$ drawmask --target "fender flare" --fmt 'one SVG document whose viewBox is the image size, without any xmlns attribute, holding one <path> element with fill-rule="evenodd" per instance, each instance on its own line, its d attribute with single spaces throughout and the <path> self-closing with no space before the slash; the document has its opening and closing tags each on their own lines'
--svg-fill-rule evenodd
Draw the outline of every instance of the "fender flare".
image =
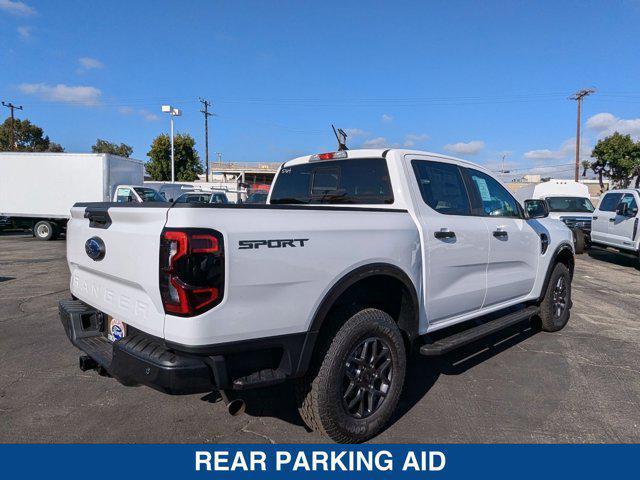
<svg viewBox="0 0 640 480">
<path fill-rule="evenodd" d="M 573 259 L 574 255 L 573 247 L 567 242 L 562 242 L 556 249 L 553 254 L 549 263 L 542 288 L 538 299 L 540 302 L 543 298 L 547 289 L 551 276 L 553 269 L 557 262 L 558 257 L 562 252 L 567 251 L 571 254 L 571 258 Z M 573 265 L 570 269 L 570 275 L 573 276 Z"/>
<path fill-rule="evenodd" d="M 350 287 L 361 280 L 374 276 L 388 276 L 399 280 L 408 290 L 414 315 L 412 319 L 399 324 L 400 329 L 406 332 L 410 338 L 414 338 L 417 334 L 418 330 L 419 314 L 419 302 L 417 293 L 412 281 L 406 273 L 398 267 L 391 264 L 381 263 L 369 264 L 356 268 L 345 275 L 331 287 L 316 310 L 310 328 L 311 331 L 319 331 L 325 320 L 327 315 L 337 299 Z"/>
</svg>

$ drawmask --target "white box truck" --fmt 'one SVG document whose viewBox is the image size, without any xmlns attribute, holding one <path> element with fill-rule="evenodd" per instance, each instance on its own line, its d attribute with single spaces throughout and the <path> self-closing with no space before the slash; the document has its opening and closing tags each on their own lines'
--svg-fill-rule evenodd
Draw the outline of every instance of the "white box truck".
<svg viewBox="0 0 640 480">
<path fill-rule="evenodd" d="M 47 240 L 55 238 L 66 229 L 66 223 L 70 216 L 70 209 L 76 202 L 100 202 L 112 200 L 119 186 L 133 190 L 133 186 L 143 185 L 144 165 L 142 161 L 109 154 L 41 153 L 3 152 L 0 155 L 0 216 L 10 217 L 13 225 L 18 228 L 30 228 L 38 239 Z M 134 196 L 134 202 L 140 196 Z"/>
</svg>

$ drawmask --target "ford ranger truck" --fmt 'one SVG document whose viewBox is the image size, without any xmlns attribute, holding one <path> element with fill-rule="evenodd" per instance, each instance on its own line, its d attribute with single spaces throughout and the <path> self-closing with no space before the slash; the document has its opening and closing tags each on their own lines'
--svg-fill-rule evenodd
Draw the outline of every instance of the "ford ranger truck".
<svg viewBox="0 0 640 480">
<path fill-rule="evenodd" d="M 544 331 L 558 331 L 569 321 L 574 254 L 571 231 L 560 221 L 549 219 L 545 200 L 530 200 L 522 207 L 490 171 L 473 163 L 432 153 L 397 149 L 340 151 L 299 157 L 280 166 L 266 204 L 112 203 L 75 204 L 69 225 L 67 249 L 72 299 L 59 302 L 60 317 L 70 341 L 84 352 L 80 359 L 81 369 L 96 369 L 128 385 L 142 384 L 172 395 L 220 391 L 237 403 L 244 390 L 293 381 L 302 420 L 311 428 L 339 442 L 362 442 L 381 432 L 394 412 L 403 388 L 408 354 L 413 349 L 425 356 L 438 356 L 519 322 L 536 321 Z"/>
</svg>

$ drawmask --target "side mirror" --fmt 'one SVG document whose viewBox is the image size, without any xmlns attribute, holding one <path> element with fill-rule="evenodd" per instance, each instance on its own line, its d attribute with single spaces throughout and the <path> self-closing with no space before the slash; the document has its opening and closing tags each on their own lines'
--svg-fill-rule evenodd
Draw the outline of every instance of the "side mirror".
<svg viewBox="0 0 640 480">
<path fill-rule="evenodd" d="M 628 216 L 632 216 L 632 215 L 630 211 L 626 202 L 622 202 L 617 205 L 616 210 L 616 215 L 621 216 L 627 217 Z"/>
<path fill-rule="evenodd" d="M 525 218 L 527 219 L 546 218 L 549 214 L 549 209 L 546 201 L 542 199 L 529 199 L 524 201 Z"/>
<path fill-rule="evenodd" d="M 629 204 L 625 202 L 620 202 L 616 208 L 616 215 L 620 215 L 622 217 L 635 217 L 638 212 L 634 209 L 635 210 L 629 210 Z"/>
</svg>

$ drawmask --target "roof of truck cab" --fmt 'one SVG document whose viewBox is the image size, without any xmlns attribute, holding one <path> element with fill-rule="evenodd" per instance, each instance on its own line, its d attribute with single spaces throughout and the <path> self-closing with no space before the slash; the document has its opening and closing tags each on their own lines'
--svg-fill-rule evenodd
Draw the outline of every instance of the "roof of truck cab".
<svg viewBox="0 0 640 480">
<path fill-rule="evenodd" d="M 380 158 L 382 157 L 391 158 L 390 154 L 392 153 L 400 157 L 407 155 L 417 155 L 433 157 L 456 162 L 463 164 L 469 167 L 477 168 L 484 171 L 489 171 L 481 165 L 462 159 L 438 153 L 417 150 L 403 149 L 354 149 L 352 150 L 347 150 L 347 158 L 343 159 L 335 159 L 338 161 L 361 158 Z M 302 156 L 285 162 L 283 165 L 290 166 L 298 165 L 308 163 L 314 154 Z M 320 154 L 325 152 L 316 152 Z"/>
</svg>

